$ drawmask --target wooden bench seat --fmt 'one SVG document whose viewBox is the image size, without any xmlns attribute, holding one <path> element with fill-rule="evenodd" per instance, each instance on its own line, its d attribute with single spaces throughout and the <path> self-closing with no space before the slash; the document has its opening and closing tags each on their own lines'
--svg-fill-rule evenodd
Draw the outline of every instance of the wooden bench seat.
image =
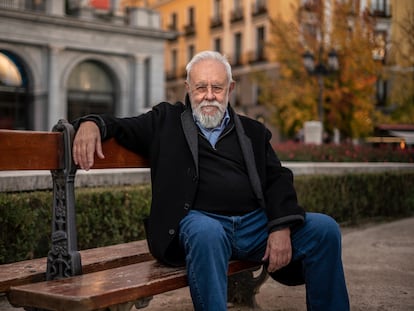
<svg viewBox="0 0 414 311">
<path fill-rule="evenodd" d="M 12 304 L 17 304 L 21 306 L 30 306 L 49 310 L 76 311 L 97 310 L 120 305 L 129 302 L 133 303 L 141 299 L 187 286 L 185 267 L 167 267 L 154 260 L 139 263 L 63 279 L 12 287 L 9 293 L 9 299 Z M 234 261 L 229 264 L 229 275 L 257 266 L 257 263 Z"/>
<path fill-rule="evenodd" d="M 83 273 L 89 273 L 131 264 L 153 259 L 152 255 L 149 253 L 147 244 L 145 240 L 141 240 L 132 242 L 84 250 L 80 251 L 82 262 L 82 269 Z M 12 286 L 16 286 L 30 283 L 46 281 L 46 269 L 47 257 L 34 259 L 0 265 L 0 293 L 8 292 Z"/>
<path fill-rule="evenodd" d="M 185 268 L 172 268 L 161 265 L 155 261 L 149 252 L 145 240 L 79 251 L 77 245 L 74 181 L 77 169 L 72 160 L 73 127 L 65 121 L 60 121 L 51 132 L 39 132 L 0 130 L 0 170 L 51 170 L 53 185 L 51 248 L 47 257 L 8 264 L 0 265 L 0 293 L 6 293 L 11 303 L 16 307 L 35 308 L 47 310 L 129 310 L 134 304 L 138 307 L 145 307 L 154 295 L 187 286 Z M 268 275 L 264 270 L 257 276 L 252 272 L 261 268 L 257 264 L 243 261 L 233 261 L 229 267 L 229 301 L 255 306 L 254 296 Z M 95 159 L 94 169 L 121 168 L 146 168 L 150 166 L 146 159 L 120 146 L 113 139 L 103 143 L 104 159 Z"/>
</svg>

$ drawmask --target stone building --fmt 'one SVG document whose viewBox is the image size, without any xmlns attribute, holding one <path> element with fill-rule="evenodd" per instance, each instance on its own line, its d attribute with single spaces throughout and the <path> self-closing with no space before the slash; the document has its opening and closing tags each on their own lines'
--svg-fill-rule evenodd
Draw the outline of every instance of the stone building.
<svg viewBox="0 0 414 311">
<path fill-rule="evenodd" d="M 107 7 L 93 6 L 98 1 L 31 0 L 0 0 L 0 128 L 17 129 L 49 130 L 61 117 L 70 120 L 87 113 L 109 113 L 119 116 L 134 115 L 146 111 L 153 105 L 164 99 L 164 42 L 173 36 L 171 32 L 161 30 L 159 14 L 149 9 L 137 7 L 119 10 L 119 1 L 111 1 Z"/>
</svg>

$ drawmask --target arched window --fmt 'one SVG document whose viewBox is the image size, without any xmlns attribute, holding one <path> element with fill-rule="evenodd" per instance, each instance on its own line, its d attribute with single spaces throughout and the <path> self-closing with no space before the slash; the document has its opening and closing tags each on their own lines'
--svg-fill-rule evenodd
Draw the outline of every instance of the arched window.
<svg viewBox="0 0 414 311">
<path fill-rule="evenodd" d="M 0 128 L 7 129 L 31 129 L 33 120 L 31 119 L 32 111 L 32 97 L 29 93 L 28 81 L 26 73 L 21 59 L 11 52 L 4 50 L 0 50 Z"/>
<path fill-rule="evenodd" d="M 69 77 L 68 82 L 68 120 L 72 121 L 73 120 L 84 115 L 91 114 L 115 114 L 115 89 L 112 76 L 107 68 L 102 64 L 96 61 L 84 61 L 75 67 Z"/>
</svg>

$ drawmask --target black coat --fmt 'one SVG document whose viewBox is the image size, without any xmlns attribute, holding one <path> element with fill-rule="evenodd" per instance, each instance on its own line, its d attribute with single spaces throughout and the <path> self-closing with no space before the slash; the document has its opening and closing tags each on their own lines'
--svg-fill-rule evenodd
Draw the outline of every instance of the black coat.
<svg viewBox="0 0 414 311">
<path fill-rule="evenodd" d="M 101 116 L 103 122 L 98 122 L 104 140 L 113 137 L 122 145 L 149 158 L 151 167 L 152 193 L 152 204 L 149 218 L 146 223 L 147 237 L 150 250 L 154 257 L 164 263 L 171 265 L 179 265 L 184 264 L 184 253 L 178 243 L 178 227 L 180 221 L 192 207 L 197 192 L 198 180 L 198 129 L 194 122 L 190 105 L 187 98 L 186 106 L 180 102 L 173 105 L 165 102 L 159 104 L 150 111 L 137 117 L 123 118 L 118 118 L 107 116 Z M 246 117 L 238 115 L 230 107 L 230 114 L 234 121 L 235 127 L 245 161 L 251 185 L 260 206 L 266 209 L 269 222 L 269 230 L 300 224 L 304 219 L 304 210 L 298 206 L 296 194 L 293 184 L 293 176 L 290 170 L 282 166 L 269 142 L 271 134 L 261 123 Z"/>
</svg>

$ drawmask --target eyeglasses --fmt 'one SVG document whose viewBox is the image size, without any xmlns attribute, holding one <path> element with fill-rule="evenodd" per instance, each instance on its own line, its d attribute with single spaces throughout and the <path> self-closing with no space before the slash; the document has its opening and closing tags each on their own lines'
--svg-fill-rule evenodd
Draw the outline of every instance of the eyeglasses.
<svg viewBox="0 0 414 311">
<path fill-rule="evenodd" d="M 220 85 L 196 85 L 194 89 L 194 92 L 198 95 L 205 95 L 207 94 L 209 89 L 213 94 L 218 95 L 222 93 L 225 89 L 225 87 Z"/>
</svg>

